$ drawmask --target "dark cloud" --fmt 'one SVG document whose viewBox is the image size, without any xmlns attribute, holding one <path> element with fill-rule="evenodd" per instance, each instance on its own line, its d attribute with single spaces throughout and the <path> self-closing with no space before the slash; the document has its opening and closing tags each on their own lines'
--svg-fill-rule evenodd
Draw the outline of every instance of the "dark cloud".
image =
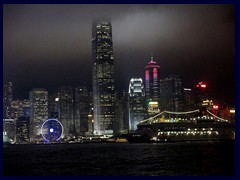
<svg viewBox="0 0 240 180">
<path fill-rule="evenodd" d="M 3 51 L 4 81 L 13 81 L 18 95 L 26 95 L 31 88 L 38 87 L 54 88 L 66 84 L 79 84 L 91 87 L 91 39 L 92 21 L 96 18 L 107 16 L 111 17 L 113 29 L 113 41 L 115 64 L 116 85 L 118 89 L 127 89 L 130 78 L 135 77 L 143 77 L 144 67 L 149 60 L 150 52 L 154 53 L 155 60 L 160 64 L 162 75 L 178 73 L 184 76 L 190 86 L 192 81 L 203 80 L 208 81 L 212 89 L 222 89 L 218 96 L 223 96 L 233 101 L 235 82 L 234 78 L 235 52 L 235 5 L 165 5 L 161 4 L 135 5 L 57 5 L 8 5 L 3 5 Z"/>
</svg>

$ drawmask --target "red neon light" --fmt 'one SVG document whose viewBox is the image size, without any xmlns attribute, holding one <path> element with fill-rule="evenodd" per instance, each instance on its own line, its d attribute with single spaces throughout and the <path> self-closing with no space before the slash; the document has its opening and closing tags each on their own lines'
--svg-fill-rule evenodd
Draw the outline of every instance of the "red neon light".
<svg viewBox="0 0 240 180">
<path fill-rule="evenodd" d="M 207 86 L 207 85 L 202 83 L 202 82 L 199 83 L 195 86 L 197 87 L 200 88 L 198 87 L 202 88 L 206 88 Z"/>
<path fill-rule="evenodd" d="M 218 109 L 219 109 L 218 105 L 213 105 L 213 109 L 217 110 Z"/>
<path fill-rule="evenodd" d="M 160 68 L 160 66 L 158 65 L 148 65 L 144 68 L 146 69 L 151 68 Z"/>
<path fill-rule="evenodd" d="M 145 76 L 146 80 L 149 80 L 149 71 L 147 69 L 145 72 Z"/>
<path fill-rule="evenodd" d="M 154 79 L 157 79 L 158 74 L 157 73 L 157 68 L 155 68 L 154 67 L 153 72 Z"/>
<path fill-rule="evenodd" d="M 206 88 L 206 84 L 201 84 L 201 88 Z"/>
</svg>

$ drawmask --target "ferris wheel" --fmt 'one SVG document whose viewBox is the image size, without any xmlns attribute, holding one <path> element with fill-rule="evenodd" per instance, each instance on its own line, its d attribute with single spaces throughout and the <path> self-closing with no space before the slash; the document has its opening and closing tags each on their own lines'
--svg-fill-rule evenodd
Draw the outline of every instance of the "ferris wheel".
<svg viewBox="0 0 240 180">
<path fill-rule="evenodd" d="M 41 134 L 43 138 L 46 142 L 56 142 L 60 140 L 63 136 L 63 132 L 64 130 L 62 125 L 61 122 L 56 119 L 47 119 L 42 125 L 41 130 Z"/>
</svg>

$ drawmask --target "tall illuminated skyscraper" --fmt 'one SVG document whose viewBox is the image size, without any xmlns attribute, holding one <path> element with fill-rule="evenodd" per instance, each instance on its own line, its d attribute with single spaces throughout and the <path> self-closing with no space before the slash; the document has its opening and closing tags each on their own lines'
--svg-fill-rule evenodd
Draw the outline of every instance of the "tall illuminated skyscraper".
<svg viewBox="0 0 240 180">
<path fill-rule="evenodd" d="M 160 67 L 157 62 L 154 61 L 152 55 L 150 63 L 149 61 L 146 67 L 145 65 L 145 84 L 146 102 L 148 115 L 149 117 L 159 112 L 159 75 L 159 71 Z"/>
<path fill-rule="evenodd" d="M 114 76 L 114 62 L 113 53 L 112 32 L 112 28 L 110 20 L 108 18 L 104 18 L 93 22 L 92 31 L 92 48 L 93 70 L 93 97 L 94 119 L 94 134 L 102 135 L 107 134 L 113 134 L 114 130 L 115 118 L 115 96 L 114 79 L 113 74 Z"/>
<path fill-rule="evenodd" d="M 129 130 L 135 130 L 137 129 L 137 125 L 140 121 L 144 120 L 145 116 L 145 96 L 143 82 L 142 78 L 133 78 L 130 80 L 129 89 Z"/>
</svg>

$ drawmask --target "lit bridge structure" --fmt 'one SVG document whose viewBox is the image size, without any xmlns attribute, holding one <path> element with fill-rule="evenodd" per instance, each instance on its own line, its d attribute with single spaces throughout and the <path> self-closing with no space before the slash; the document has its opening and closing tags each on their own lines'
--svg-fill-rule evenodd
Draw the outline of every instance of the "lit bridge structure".
<svg viewBox="0 0 240 180">
<path fill-rule="evenodd" d="M 148 124 L 164 122 L 170 122 L 187 121 L 194 121 L 200 119 L 210 119 L 221 122 L 229 122 L 229 120 L 224 119 L 217 116 L 208 110 L 204 111 L 206 112 L 205 114 L 201 116 L 197 116 L 191 117 L 191 116 L 187 118 L 173 118 L 166 120 L 163 118 L 165 114 L 172 115 L 176 115 L 181 116 L 194 114 L 199 113 L 202 111 L 198 109 L 195 110 L 183 112 L 178 112 L 166 111 L 166 110 L 161 112 L 154 116 L 147 119 L 145 119 L 139 122 L 138 124 Z M 163 120 L 160 119 L 162 118 Z"/>
</svg>

